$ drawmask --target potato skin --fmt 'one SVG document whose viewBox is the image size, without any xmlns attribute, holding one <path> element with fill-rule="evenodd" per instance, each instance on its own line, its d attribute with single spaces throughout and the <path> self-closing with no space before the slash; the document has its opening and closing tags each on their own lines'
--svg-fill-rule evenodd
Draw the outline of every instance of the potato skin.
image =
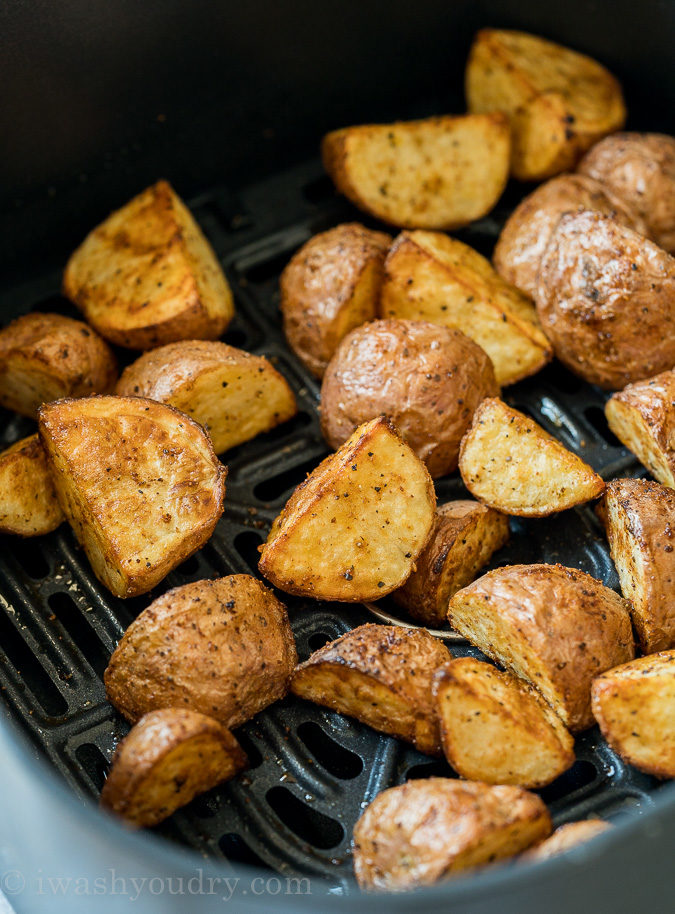
<svg viewBox="0 0 675 914">
<path fill-rule="evenodd" d="M 347 223 L 316 235 L 300 248 L 283 271 L 280 280 L 280 304 L 285 335 L 291 349 L 310 372 L 317 378 L 321 378 L 341 339 L 353 328 L 376 317 L 383 274 L 384 259 L 392 241 L 391 235 L 370 230 L 357 223 Z"/>
<path fill-rule="evenodd" d="M 250 575 L 231 575 L 220 579 L 199 581 L 175 588 L 154 600 L 128 628 L 112 655 L 104 677 L 106 692 L 111 703 L 132 723 L 150 711 L 168 707 L 185 707 L 209 715 L 228 728 L 237 727 L 286 693 L 292 672 L 297 662 L 296 648 L 285 608 L 268 589 Z"/>
<path fill-rule="evenodd" d="M 461 439 L 479 402 L 486 396 L 498 396 L 499 390 L 490 359 L 480 347 L 458 330 L 442 327 L 426 321 L 378 320 L 354 329 L 342 340 L 325 373 L 321 389 L 320 415 L 323 434 L 331 448 L 336 449 L 364 422 L 383 414 L 390 418 L 401 436 L 425 463 L 433 479 L 456 470 Z"/>
<path fill-rule="evenodd" d="M 527 851 L 521 856 L 521 860 L 531 862 L 549 859 L 587 841 L 591 840 L 599 834 L 612 828 L 610 823 L 600 819 L 587 819 L 565 824 L 556 829 L 551 836 Z"/>
<path fill-rule="evenodd" d="M 26 537 L 44 535 L 56 529 L 65 519 L 60 507 L 48 467 L 46 455 L 37 434 L 20 440 L 0 454 L 0 533 L 14 534 Z"/>
<path fill-rule="evenodd" d="M 568 367 L 587 381 L 608 389 L 617 389 L 670 368 L 675 364 L 675 334 L 663 331 L 675 323 L 675 259 L 647 239 L 600 213 L 584 212 L 562 216 L 552 234 L 541 262 L 535 293 L 537 309 L 544 331 L 553 344 L 557 357 Z"/>
</svg>

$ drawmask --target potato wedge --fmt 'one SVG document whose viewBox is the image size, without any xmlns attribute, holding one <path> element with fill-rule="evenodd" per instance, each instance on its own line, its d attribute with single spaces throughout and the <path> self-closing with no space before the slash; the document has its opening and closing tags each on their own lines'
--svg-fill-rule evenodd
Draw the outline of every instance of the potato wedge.
<svg viewBox="0 0 675 914">
<path fill-rule="evenodd" d="M 604 481 L 581 458 L 569 451 L 533 420 L 496 398 L 489 398 L 482 401 L 475 413 L 470 427 L 463 439 L 460 450 L 459 469 L 466 487 L 481 502 L 506 514 L 529 517 L 540 517 L 559 512 L 597 497 L 604 491 Z"/>
<path fill-rule="evenodd" d="M 655 478 L 665 486 L 675 488 L 675 370 L 669 370 L 649 379 L 628 385 L 625 389 L 612 395 L 605 405 L 605 413 L 610 429 L 636 456 Z"/>
<path fill-rule="evenodd" d="M 216 339 L 225 331 L 234 314 L 232 293 L 213 251 L 188 209 L 166 181 L 159 181 L 112 214 L 91 233 L 69 259 L 63 278 L 63 291 L 83 312 L 88 322 L 105 338 L 118 345 L 134 349 L 149 349 L 182 339 Z"/>
<path fill-rule="evenodd" d="M 295 491 L 273 524 L 266 543 L 261 547 L 260 572 L 276 586 L 287 592 L 327 600 L 358 602 L 376 599 L 398 588 L 410 574 L 431 533 L 436 502 L 433 484 L 425 466 L 396 433 L 388 419 L 380 417 L 359 427 L 338 451 L 324 460 Z"/>
<path fill-rule="evenodd" d="M 237 727 L 287 693 L 289 680 L 297 661 L 297 652 L 285 607 L 271 592 L 250 575 L 231 575 L 220 579 L 197 581 L 171 590 L 154 600 L 127 629 L 112 655 L 104 677 L 106 692 L 111 703 L 133 724 L 149 711 L 165 708 L 185 707 L 209 715 L 228 728 Z"/>
<path fill-rule="evenodd" d="M 448 617 L 450 624 L 488 656 L 537 688 L 570 730 L 577 732 L 592 726 L 590 693 L 592 680 L 600 673 L 634 658 L 634 644 L 628 602 L 585 572 L 560 565 L 533 564 L 508 566 L 491 571 L 453 596 L 449 602 Z"/>
<path fill-rule="evenodd" d="M 435 674 L 433 688 L 435 706 L 440 720 L 443 751 L 449 763 L 462 777 L 492 784 L 506 784 L 530 788 L 539 788 L 551 783 L 575 762 L 574 740 L 558 716 L 533 687 L 507 672 L 501 672 L 489 664 L 469 657 L 461 657 L 448 662 Z"/>
<path fill-rule="evenodd" d="M 339 191 L 360 209 L 392 225 L 409 228 L 452 229 L 468 224 L 490 212 L 503 192 L 508 178 L 510 151 L 510 133 L 507 119 L 501 114 L 491 112 L 478 115 L 442 116 L 390 124 L 373 124 L 349 127 L 331 132 L 322 139 L 321 152 L 324 166 Z"/>
<path fill-rule="evenodd" d="M 473 580 L 478 572 L 490 559 L 493 553 L 507 542 L 509 534 L 508 518 L 504 515 L 473 500 L 458 500 L 439 505 L 437 509 L 431 538 L 416 562 L 416 568 L 402 587 L 391 594 L 396 603 L 406 609 L 411 616 L 426 625 L 438 628 L 447 621 L 447 608 L 450 597 Z"/>
<path fill-rule="evenodd" d="M 59 504 L 47 463 L 47 457 L 36 433 L 19 441 L 0 454 L 0 533 L 16 534 L 24 537 L 44 535 L 56 529 L 65 519 Z"/>
<path fill-rule="evenodd" d="M 466 69 L 466 92 L 468 108 L 472 112 L 500 111 L 509 116 L 512 132 L 511 173 L 521 181 L 540 181 L 574 167 L 581 155 L 600 138 L 621 128 L 627 117 L 620 84 L 605 68 L 591 58 L 539 37 L 519 31 L 484 29 L 476 34 Z"/>
<path fill-rule="evenodd" d="M 602 733 L 612 749 L 630 764 L 642 771 L 660 778 L 675 778 L 675 650 L 669 650 L 641 658 L 609 670 L 595 680 L 592 689 L 592 702 L 593 712 Z"/>
<path fill-rule="evenodd" d="M 150 827 L 158 824 L 198 795 L 233 777 L 247 766 L 248 760 L 232 733 L 212 718 L 186 708 L 165 708 L 147 714 L 137 723 L 117 747 L 108 776 L 101 793 L 101 806 L 123 819 L 133 827 Z"/>
<path fill-rule="evenodd" d="M 340 341 L 350 330 L 376 317 L 383 274 L 384 259 L 393 239 L 387 234 L 370 230 L 357 223 L 342 224 L 314 236 L 298 250 L 282 273 L 280 280 L 280 304 L 285 335 L 289 345 L 299 359 L 315 377 L 321 378 Z"/>
<path fill-rule="evenodd" d="M 552 349 L 540 326 L 533 304 L 518 290 L 504 282 L 485 258 L 468 246 L 443 234 L 417 231 L 401 233 L 395 241 L 386 259 L 380 307 L 382 316 L 429 321 L 458 329 L 481 346 L 493 361 L 497 383 L 501 386 L 511 384 L 540 370 L 552 358 Z"/>
<path fill-rule="evenodd" d="M 641 479 L 617 479 L 608 484 L 600 513 L 605 523 L 613 561 L 619 575 L 623 595 L 630 601 L 633 622 L 642 651 L 647 654 L 675 647 L 675 491 L 652 481 Z"/>
<path fill-rule="evenodd" d="M 76 400 L 66 399 L 42 406 L 39 412 L 39 432 L 61 507 L 99 580 L 116 596 L 124 598 L 147 592 L 160 582 L 170 571 L 204 545 L 210 537 L 223 510 L 226 470 L 217 460 L 208 436 L 197 423 L 174 408 L 147 399 L 99 396 Z"/>
<path fill-rule="evenodd" d="M 366 624 L 354 629 L 313 653 L 308 660 L 296 667 L 289 689 L 296 695 L 355 718 L 377 730 L 412 743 L 419 751 L 434 755 L 441 755 L 439 724 L 433 706 L 431 689 L 434 672 L 451 658 L 444 644 L 422 629 L 412 630 L 388 625 Z"/>
<path fill-rule="evenodd" d="M 206 429 L 211 438 L 215 452 L 219 454 L 262 433 L 291 418 L 298 411 L 295 397 L 287 381 L 266 358 L 252 355 L 221 342 L 211 341 L 181 341 L 147 352 L 125 369 L 116 387 L 116 394 L 120 396 L 140 396 L 171 405 L 190 416 Z"/>
<path fill-rule="evenodd" d="M 0 331 L 0 406 L 35 419 L 39 407 L 46 402 L 69 396 L 80 397 L 96 393 L 108 393 L 117 379 L 117 364 L 114 354 L 106 342 L 84 323 L 58 314 L 29 313 L 16 319 Z"/>
<path fill-rule="evenodd" d="M 465 870 L 514 856 L 551 833 L 551 819 L 541 798 L 518 787 L 489 785 L 443 778 L 428 778 L 409 782 L 383 791 L 365 810 L 354 828 L 354 868 L 357 881 L 362 888 L 390 891 L 401 891 L 447 879 Z"/>
<path fill-rule="evenodd" d="M 524 861 L 536 861 L 548 859 L 565 852 L 574 847 L 591 840 L 599 834 L 608 830 L 612 827 L 610 823 L 597 818 L 577 821 L 565 824 L 556 829 L 551 836 L 527 851 L 520 857 Z"/>
</svg>

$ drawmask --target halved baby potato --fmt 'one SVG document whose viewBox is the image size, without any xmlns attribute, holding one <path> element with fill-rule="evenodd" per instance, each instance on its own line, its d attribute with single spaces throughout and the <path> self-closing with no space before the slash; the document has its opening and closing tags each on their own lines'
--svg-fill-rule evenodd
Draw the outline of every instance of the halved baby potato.
<svg viewBox="0 0 675 914">
<path fill-rule="evenodd" d="M 24 537 L 44 535 L 56 529 L 65 519 L 59 504 L 48 466 L 46 456 L 37 434 L 18 441 L 0 454 L 0 533 L 16 534 Z"/>
<path fill-rule="evenodd" d="M 524 861 L 536 861 L 548 859 L 586 842 L 608 830 L 613 826 L 608 822 L 597 818 L 593 818 L 565 824 L 556 829 L 551 836 L 527 851 L 520 857 Z"/>
</svg>

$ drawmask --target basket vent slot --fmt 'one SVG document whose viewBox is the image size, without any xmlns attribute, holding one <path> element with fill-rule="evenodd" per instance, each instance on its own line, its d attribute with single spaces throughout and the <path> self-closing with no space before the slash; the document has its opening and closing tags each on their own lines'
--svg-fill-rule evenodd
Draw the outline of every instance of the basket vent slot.
<svg viewBox="0 0 675 914">
<path fill-rule="evenodd" d="M 300 800 L 286 788 L 282 786 L 276 786 L 267 791 L 266 798 L 270 806 L 285 826 L 303 840 L 320 849 L 329 849 L 337 846 L 344 839 L 344 831 L 341 825 L 335 820 L 312 808 Z"/>
<path fill-rule="evenodd" d="M 363 770 L 363 761 L 358 755 L 339 744 L 331 737 L 316 723 L 311 720 L 300 724 L 297 730 L 298 736 L 323 768 L 336 777 L 342 780 L 349 780 L 358 776 Z"/>
</svg>

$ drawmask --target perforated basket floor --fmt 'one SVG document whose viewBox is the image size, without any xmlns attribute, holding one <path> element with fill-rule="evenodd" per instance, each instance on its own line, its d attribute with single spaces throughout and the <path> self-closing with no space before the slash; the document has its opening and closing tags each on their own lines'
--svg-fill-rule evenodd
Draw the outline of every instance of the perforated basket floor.
<svg viewBox="0 0 675 914">
<path fill-rule="evenodd" d="M 110 654 L 125 628 L 160 591 L 200 578 L 236 572 L 256 572 L 257 548 L 292 490 L 327 452 L 317 421 L 318 386 L 289 352 L 281 333 L 278 306 L 278 275 L 296 248 L 316 232 L 349 219 L 365 220 L 334 194 L 318 163 L 311 163 L 247 189 L 237 198 L 220 189 L 192 201 L 192 208 L 226 270 L 237 300 L 237 316 L 224 339 L 229 343 L 271 357 L 295 389 L 301 411 L 291 422 L 229 453 L 226 510 L 209 545 L 169 575 L 158 592 L 126 602 L 115 599 L 96 582 L 67 525 L 46 538 L 28 541 L 0 537 L 0 686 L 4 700 L 36 744 L 80 795 L 97 798 L 115 745 L 128 728 L 106 701 L 101 678 Z M 280 871 L 321 877 L 334 892 L 349 890 L 351 829 L 364 807 L 380 790 L 410 778 L 452 774 L 449 767 L 345 717 L 290 697 L 259 715 L 237 733 L 252 763 L 245 775 L 198 799 L 159 829 L 165 836 L 217 859 L 254 863 Z M 555 363 L 533 379 L 507 389 L 506 400 L 532 416 L 605 477 L 640 474 L 640 468 L 607 428 L 602 408 L 606 395 L 582 383 Z M 655 802 L 658 782 L 623 765 L 592 729 L 577 739 L 577 764 L 542 793 L 557 823 L 593 814 L 612 819 Z M 511 543 L 495 557 L 494 565 L 536 561 L 559 562 L 581 568 L 618 590 L 618 581 L 592 508 L 585 506 L 543 521 L 511 520 Z M 371 618 L 364 607 L 305 601 L 281 595 L 289 608 L 301 660 L 328 640 Z M 49 275 L 0 293 L 2 321 L 28 310 L 75 312 L 59 294 L 60 275 Z M 489 256 L 500 226 L 518 198 L 509 191 L 497 211 L 459 236 Z M 4 447 L 35 428 L 29 421 L 3 413 L 0 442 Z M 440 501 L 466 494 L 458 474 L 436 483 Z M 453 654 L 479 654 L 466 644 L 452 644 Z"/>
</svg>

